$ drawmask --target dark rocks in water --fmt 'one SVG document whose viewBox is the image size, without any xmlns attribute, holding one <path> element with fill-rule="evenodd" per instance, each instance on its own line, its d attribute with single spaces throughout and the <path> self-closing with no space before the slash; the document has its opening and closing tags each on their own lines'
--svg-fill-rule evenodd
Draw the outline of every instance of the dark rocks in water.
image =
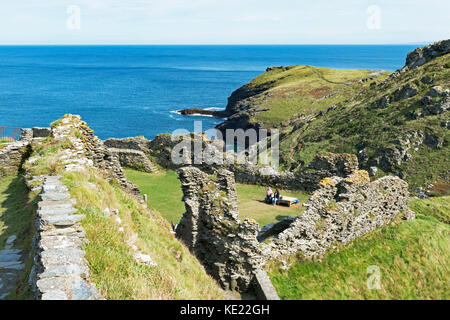
<svg viewBox="0 0 450 320">
<path fill-rule="evenodd" d="M 179 113 L 183 115 L 189 116 L 192 115 L 203 115 L 216 117 L 220 118 L 224 118 L 227 117 L 227 113 L 224 111 L 207 110 L 198 108 L 192 108 L 188 109 L 185 109 L 177 111 Z"/>
</svg>

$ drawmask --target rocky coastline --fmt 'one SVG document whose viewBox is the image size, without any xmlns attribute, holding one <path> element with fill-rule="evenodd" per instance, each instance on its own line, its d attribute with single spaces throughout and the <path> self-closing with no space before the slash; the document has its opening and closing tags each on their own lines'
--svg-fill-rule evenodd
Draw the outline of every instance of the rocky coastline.
<svg viewBox="0 0 450 320">
<path fill-rule="evenodd" d="M 176 113 L 187 116 L 199 116 L 197 115 L 204 116 L 210 116 L 218 118 L 225 118 L 229 115 L 228 114 L 226 110 L 210 110 L 198 108 L 190 108 L 186 109 L 180 110 L 175 111 Z"/>
</svg>

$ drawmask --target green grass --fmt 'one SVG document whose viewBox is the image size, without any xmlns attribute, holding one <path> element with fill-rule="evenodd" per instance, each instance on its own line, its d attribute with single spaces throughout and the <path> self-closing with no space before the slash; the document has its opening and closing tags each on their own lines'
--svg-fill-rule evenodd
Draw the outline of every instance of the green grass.
<svg viewBox="0 0 450 320">
<path fill-rule="evenodd" d="M 26 248 L 28 244 L 27 242 L 28 238 L 27 238 L 33 217 L 32 207 L 30 207 L 30 202 L 27 189 L 23 179 L 14 175 L 0 179 L 0 248 L 3 248 L 8 237 L 15 234 L 18 238 L 17 241 L 19 248 Z"/>
<path fill-rule="evenodd" d="M 181 183 L 178 179 L 178 175 L 173 171 L 169 171 L 155 174 L 151 173 L 146 173 L 130 169 L 125 169 L 126 176 L 129 180 L 137 185 L 140 189 L 142 194 L 148 194 L 148 206 L 153 209 L 159 212 L 169 221 L 176 223 L 180 220 L 182 215 L 185 211 L 184 203 L 182 201 L 183 194 L 181 188 Z"/>
<path fill-rule="evenodd" d="M 446 55 L 420 67 L 409 71 L 381 85 L 371 87 L 366 83 L 361 85 L 365 88 L 357 89 L 359 84 L 354 84 L 342 91 L 342 95 L 335 96 L 331 100 L 338 99 L 340 104 L 337 108 L 318 118 L 309 124 L 293 131 L 292 122 L 289 127 L 281 128 L 282 134 L 280 144 L 281 164 L 283 168 L 288 168 L 294 163 L 309 164 L 318 152 L 349 153 L 356 154 L 363 148 L 370 158 L 375 159 L 387 147 L 396 147 L 395 140 L 402 136 L 405 132 L 416 132 L 420 131 L 425 135 L 432 135 L 439 138 L 442 144 L 438 150 L 428 146 L 424 143 L 419 146 L 416 153 L 413 147 L 407 152 L 411 155 L 411 159 L 398 166 L 394 166 L 391 172 L 399 171 L 410 185 L 410 190 L 420 187 L 426 182 L 435 183 L 449 180 L 448 165 L 450 132 L 440 124 L 448 120 L 448 114 L 432 115 L 416 119 L 411 118 L 412 112 L 423 108 L 419 100 L 427 94 L 431 86 L 440 85 L 445 89 L 449 87 L 448 80 L 450 73 L 448 66 L 450 55 Z M 392 96 L 395 91 L 407 84 L 412 84 L 418 88 L 418 94 L 411 98 L 393 102 L 383 109 L 376 109 L 371 107 L 374 102 L 385 96 Z M 434 80 L 432 85 L 424 85 L 419 79 L 427 75 L 432 75 Z M 326 99 L 311 106 L 318 111 L 330 100 Z M 293 97 L 280 97 L 282 103 L 289 104 Z M 297 93 L 297 99 L 303 98 L 305 92 Z M 285 113 L 282 109 L 277 113 Z"/>
<path fill-rule="evenodd" d="M 341 246 L 336 250 L 315 261 L 292 257 L 287 259 L 294 265 L 287 271 L 281 271 L 279 262 L 272 262 L 269 267 L 270 271 L 270 277 L 278 293 L 282 299 L 296 300 L 307 299 L 450 299 L 450 279 L 449 275 L 450 257 L 449 225 L 436 220 L 430 212 L 415 204 L 413 208 L 420 207 L 420 212 L 426 212 L 430 216 L 418 215 L 416 220 L 405 222 L 388 226 L 367 235 L 363 238 L 358 239 L 346 246 Z M 369 290 L 367 286 L 367 281 L 369 277 L 368 270 L 369 266 L 376 266 L 380 268 L 380 289 Z M 447 202 L 448 206 L 448 200 L 440 199 L 436 202 Z"/>
<path fill-rule="evenodd" d="M 435 197 L 427 199 L 411 199 L 410 206 L 411 209 L 418 214 L 426 215 L 433 217 L 439 221 L 450 225 L 450 196 L 445 197 Z"/>
<path fill-rule="evenodd" d="M 9 143 L 14 142 L 15 140 L 15 139 L 8 137 L 2 137 L 4 138 L 0 138 L 0 144 Z"/>
<path fill-rule="evenodd" d="M 184 203 L 181 201 L 182 197 L 181 184 L 175 172 L 171 171 L 156 174 L 140 172 L 132 169 L 125 169 L 126 174 L 128 179 L 134 183 L 141 189 L 141 194 L 148 194 L 148 206 L 161 213 L 164 218 L 175 223 L 179 221 L 185 211 Z M 264 203 L 265 193 L 265 187 L 242 184 L 237 184 L 239 215 L 240 219 L 250 218 L 254 219 L 262 226 L 272 222 L 277 222 L 288 216 L 296 216 L 303 212 L 304 208 L 298 205 L 290 208 L 281 206 L 272 206 Z M 307 193 L 281 190 L 281 195 L 296 197 L 302 202 L 306 201 L 309 196 Z"/>
<path fill-rule="evenodd" d="M 71 195 L 77 200 L 77 207 L 86 217 L 82 223 L 89 241 L 89 245 L 85 246 L 86 255 L 91 273 L 91 279 L 97 285 L 103 296 L 109 300 L 138 300 L 211 299 L 217 299 L 224 298 L 223 292 L 215 281 L 205 273 L 203 267 L 184 245 L 178 241 L 171 232 L 171 228 L 167 221 L 156 212 L 150 213 L 132 196 L 121 190 L 119 186 L 114 183 L 109 183 L 97 174 L 93 169 L 88 173 L 64 173 L 63 183 L 69 187 Z M 128 243 L 133 234 L 138 235 L 135 244 L 144 254 L 149 254 L 158 265 L 157 267 L 142 266 L 135 261 Z M 124 231 L 120 233 L 118 224 L 108 215 L 104 213 L 104 208 L 118 209 Z"/>
<path fill-rule="evenodd" d="M 274 206 L 268 205 L 264 202 L 266 187 L 261 186 L 241 184 L 237 184 L 239 214 L 241 219 L 250 218 L 254 219 L 262 226 L 266 225 L 270 223 L 280 221 L 289 216 L 298 216 L 306 209 L 301 204 L 309 198 L 309 194 L 303 192 L 297 191 L 280 190 L 281 195 L 284 196 L 294 197 L 300 200 L 300 205 L 289 207 L 283 206 Z"/>
<path fill-rule="evenodd" d="M 262 112 L 256 114 L 255 119 L 258 123 L 262 123 L 264 127 L 271 127 L 279 125 L 284 121 L 288 120 L 297 115 L 304 114 L 302 115 L 314 114 L 333 105 L 343 101 L 350 96 L 355 95 L 368 87 L 369 83 L 361 84 L 356 82 L 357 80 L 369 77 L 373 71 L 365 70 L 337 70 L 307 66 L 292 66 L 288 71 L 282 71 L 276 69 L 261 75 L 250 82 L 247 86 L 262 86 L 266 88 L 264 93 L 255 97 L 252 102 L 252 106 L 269 110 Z M 338 93 L 334 97 L 316 102 L 316 100 L 334 92 Z M 379 78 L 387 76 L 385 74 Z M 267 92 L 271 95 L 266 96 Z"/>
<path fill-rule="evenodd" d="M 34 218 L 35 202 L 36 194 L 29 194 L 23 178 L 14 175 L 0 179 L 0 248 L 4 248 L 6 240 L 12 235 L 16 235 L 15 248 L 23 250 L 29 254 L 31 250 L 32 236 L 34 232 L 33 222 Z M 25 271 L 16 288 L 9 296 L 8 299 L 29 299 L 33 296 L 28 285 L 27 286 L 28 275 L 32 265 L 32 260 L 31 253 L 27 257 Z"/>
</svg>

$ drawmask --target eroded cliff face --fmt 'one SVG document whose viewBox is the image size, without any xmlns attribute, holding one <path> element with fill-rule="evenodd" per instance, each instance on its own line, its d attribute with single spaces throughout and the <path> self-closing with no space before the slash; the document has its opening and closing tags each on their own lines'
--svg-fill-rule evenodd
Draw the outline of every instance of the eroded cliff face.
<svg viewBox="0 0 450 320">
<path fill-rule="evenodd" d="M 405 65 L 393 73 L 375 72 L 357 75 L 344 81 L 336 80 L 345 75 L 345 70 L 340 71 L 301 66 L 271 68 L 232 94 L 227 107 L 228 119 L 217 127 L 223 131 L 227 129 L 276 128 L 280 130 L 280 164 L 282 168 L 297 171 L 310 163 L 319 150 L 337 153 L 350 153 L 358 155 L 361 169 L 367 170 L 373 175 L 381 176 L 388 173 L 392 173 L 409 182 L 412 191 L 419 187 L 426 188 L 431 185 L 448 184 L 448 169 L 439 162 L 448 155 L 450 94 L 448 81 L 450 66 L 450 38 L 412 51 L 407 55 Z M 433 179 L 427 172 L 430 162 L 434 169 Z"/>
<path fill-rule="evenodd" d="M 450 53 L 450 39 L 437 42 L 422 48 L 418 48 L 407 55 L 406 64 L 405 66 L 411 69 L 415 68 L 424 64 L 436 58 L 444 55 Z"/>
</svg>

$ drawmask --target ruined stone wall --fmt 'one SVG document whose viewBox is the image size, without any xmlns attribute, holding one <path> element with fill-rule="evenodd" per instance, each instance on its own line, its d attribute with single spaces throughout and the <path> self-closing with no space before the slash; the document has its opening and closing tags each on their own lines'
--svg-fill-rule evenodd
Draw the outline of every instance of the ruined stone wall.
<svg viewBox="0 0 450 320">
<path fill-rule="evenodd" d="M 182 183 L 186 212 L 176 229 L 176 235 L 185 243 L 204 265 L 208 273 L 218 280 L 224 288 L 244 292 L 253 287 L 262 298 L 273 297 L 274 291 L 263 270 L 266 261 L 288 255 L 300 253 L 307 257 L 321 255 L 339 243 L 347 243 L 399 218 L 411 219 L 415 216 L 408 208 L 409 197 L 408 184 L 398 177 L 386 176 L 371 183 L 368 172 L 362 170 L 354 172 L 344 178 L 336 176 L 325 178 L 319 183 L 319 187 L 305 204 L 307 210 L 298 217 L 291 217 L 278 223 L 269 225 L 260 229 L 256 222 L 248 219 L 241 223 L 238 218 L 237 197 L 233 173 L 224 169 L 214 173 L 202 171 L 194 167 L 187 167 L 179 170 L 179 176 Z M 318 161 L 315 166 L 319 167 L 326 162 Z"/>
<path fill-rule="evenodd" d="M 144 172 L 158 172 L 158 168 L 150 161 L 147 155 L 143 152 L 138 150 L 132 149 L 121 149 L 109 148 L 109 150 L 113 155 L 117 156 L 121 165 L 122 166 Z"/>
<path fill-rule="evenodd" d="M 29 282 L 33 290 L 35 299 L 40 300 L 94 300 L 99 299 L 100 295 L 94 284 L 90 283 L 88 263 L 84 257 L 86 252 L 81 248 L 87 241 L 84 230 L 81 225 L 84 215 L 77 214 L 77 210 L 72 206 L 76 203 L 70 197 L 67 187 L 62 184 L 57 176 L 34 177 L 43 181 L 42 191 L 38 205 L 36 221 L 36 231 L 33 241 L 34 264 L 30 273 L 30 278 Z"/>
<path fill-rule="evenodd" d="M 255 272 L 262 269 L 264 261 L 256 236 L 258 232 L 258 224 L 254 221 L 246 219 L 243 223 L 238 220 L 237 197 L 233 174 L 225 170 L 221 170 L 213 175 L 209 175 L 194 167 L 180 168 L 179 173 L 183 191 L 186 211 L 176 229 L 176 236 L 183 241 L 204 265 L 207 272 L 220 282 L 224 289 L 245 292 L 251 287 Z"/>
<path fill-rule="evenodd" d="M 191 165 L 199 168 L 203 171 L 209 171 L 214 170 L 214 167 L 223 167 L 230 171 L 234 172 L 236 181 L 241 183 L 272 186 L 284 189 L 313 191 L 317 189 L 320 181 L 326 177 L 334 176 L 345 177 L 354 172 L 358 169 L 358 159 L 355 155 L 347 154 L 337 154 L 327 153 L 322 155 L 318 155 L 311 163 L 301 170 L 297 172 L 278 171 L 270 167 L 257 167 L 248 162 L 245 164 L 237 164 L 227 161 L 227 157 L 223 154 L 224 164 L 215 164 L 209 165 L 205 163 L 199 164 L 195 163 L 195 157 L 186 153 L 185 163 L 177 165 L 172 160 L 172 152 L 176 146 L 180 144 L 186 136 L 173 136 L 169 134 L 159 134 L 154 140 L 149 141 L 144 138 L 109 139 L 104 142 L 109 148 L 120 149 L 130 149 L 144 152 L 146 154 L 150 154 L 157 163 L 163 168 L 175 170 L 187 165 Z M 215 150 L 218 155 L 223 149 L 223 145 L 220 141 L 209 140 L 202 136 L 194 134 L 189 134 L 190 149 L 194 151 L 194 139 L 198 138 L 202 145 L 202 150 Z M 140 168 L 136 163 L 140 161 L 145 165 L 146 161 L 136 154 L 136 159 L 124 152 L 120 157 L 121 164 L 147 172 L 147 168 Z"/>
<path fill-rule="evenodd" d="M 71 198 L 68 188 L 62 184 L 59 176 L 33 176 L 28 171 L 26 175 L 28 187 L 34 191 L 41 190 L 35 224 L 36 230 L 33 242 L 34 263 L 30 275 L 29 283 L 32 287 L 36 299 L 47 300 L 90 300 L 101 299 L 99 292 L 89 278 L 89 267 L 85 257 L 83 246 L 87 241 L 81 222 L 84 216 L 75 209 L 75 200 Z M 68 115 L 54 123 L 51 134 L 55 139 L 66 142 L 69 147 L 55 152 L 54 156 L 67 172 L 85 172 L 89 168 L 96 168 L 107 178 L 114 179 L 120 183 L 122 187 L 132 192 L 139 193 L 138 189 L 126 179 L 117 157 L 110 152 L 80 117 L 73 115 Z M 31 163 L 37 161 L 42 155 L 37 153 L 27 161 Z M 146 255 L 137 253 L 139 259 L 146 259 L 145 263 L 149 262 Z M 33 138 L 33 143 L 39 143 L 39 138 Z"/>
<path fill-rule="evenodd" d="M 121 139 L 111 138 L 104 141 L 104 145 L 109 148 L 118 149 L 128 149 L 141 151 L 145 153 L 149 153 L 150 146 L 149 148 L 150 141 L 148 140 L 144 137 L 128 137 L 130 138 L 125 138 Z"/>
<path fill-rule="evenodd" d="M 0 144 L 0 178 L 10 174 L 17 173 L 22 163 L 25 156 L 28 152 L 28 147 L 27 149 L 28 142 L 22 141 L 15 142 L 4 144 Z"/>
<path fill-rule="evenodd" d="M 0 178 L 10 174 L 13 174 L 18 172 L 22 164 L 25 160 L 29 156 L 30 152 L 29 144 L 32 138 L 32 133 L 31 129 L 21 129 L 21 135 L 20 140 L 13 142 L 4 144 L 0 144 Z"/>
<path fill-rule="evenodd" d="M 67 119 L 65 124 L 74 130 L 80 132 L 80 138 L 83 143 L 83 147 L 86 158 L 92 161 L 94 167 L 103 171 L 110 177 L 114 179 L 125 189 L 136 195 L 139 195 L 140 191 L 134 184 L 128 181 L 122 168 L 120 162 L 118 155 L 110 151 L 98 137 L 94 135 L 94 131 L 83 121 L 81 121 L 81 116 L 72 115 L 68 115 L 63 120 Z M 55 128 L 53 131 L 57 130 L 59 128 Z"/>
<path fill-rule="evenodd" d="M 265 246 L 263 250 L 269 260 L 283 255 L 301 252 L 305 256 L 321 255 L 338 243 L 347 243 L 375 229 L 386 225 L 399 217 L 411 219 L 415 216 L 408 208 L 409 200 L 408 184 L 399 178 L 392 176 L 386 176 L 371 183 L 367 171 L 360 170 L 346 178 L 332 177 L 322 180 L 320 189 L 315 192 L 305 204 L 307 210 L 296 219 L 283 231 L 275 236 L 272 242 Z"/>
<path fill-rule="evenodd" d="M 277 171 L 269 167 L 260 168 L 250 165 L 233 165 L 228 168 L 235 173 L 236 181 L 242 183 L 261 185 L 266 186 L 277 187 L 282 189 L 299 190 L 313 191 L 317 189 L 321 180 L 327 177 L 334 176 L 345 177 L 358 170 L 358 160 L 355 155 L 345 154 L 336 154 L 328 153 L 324 155 L 319 155 L 307 166 L 302 170 L 298 172 L 285 172 Z"/>
</svg>

